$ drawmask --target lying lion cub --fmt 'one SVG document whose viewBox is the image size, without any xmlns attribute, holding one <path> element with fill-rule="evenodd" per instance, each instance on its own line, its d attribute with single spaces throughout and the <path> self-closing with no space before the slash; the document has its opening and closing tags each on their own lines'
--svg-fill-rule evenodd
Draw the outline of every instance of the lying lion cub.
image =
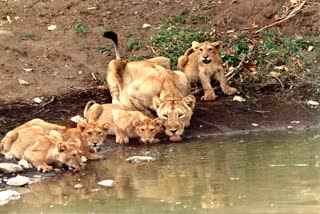
<svg viewBox="0 0 320 214">
<path fill-rule="evenodd" d="M 139 138 L 144 143 L 155 143 L 160 140 L 154 138 L 162 129 L 162 121 L 158 118 L 152 119 L 142 113 L 138 111 L 131 111 L 122 106 L 115 104 L 99 104 L 91 101 L 87 103 L 87 104 L 84 110 L 84 116 L 89 122 L 96 121 L 99 123 L 103 123 L 114 124 L 110 127 L 109 134 L 116 134 L 116 143 L 126 144 L 129 143 L 129 138 Z"/>
<path fill-rule="evenodd" d="M 52 170 L 56 167 L 65 164 L 70 168 L 77 171 L 79 170 L 82 163 L 81 155 L 78 151 L 75 145 L 71 143 L 67 143 L 57 139 L 57 138 L 46 134 L 42 127 L 36 126 L 22 128 L 18 130 L 9 132 L 4 138 L 1 143 L 1 153 L 5 155 L 6 158 L 10 159 L 14 158 L 27 160 L 30 163 L 39 171 L 47 172 Z M 4 150 L 4 142 L 6 145 L 6 150 Z"/>
<path fill-rule="evenodd" d="M 76 128 L 68 128 L 64 126 L 59 125 L 47 122 L 41 119 L 34 119 L 14 129 L 7 134 L 9 136 L 16 131 L 28 127 L 36 126 L 41 127 L 46 134 L 51 134 L 54 130 L 56 134 L 52 134 L 57 138 L 67 142 L 75 142 L 78 149 L 86 158 L 92 160 L 101 158 L 95 151 L 95 149 L 102 145 L 106 137 L 107 133 L 109 129 L 109 124 L 99 125 L 97 123 L 93 122 L 88 123 L 84 121 L 79 121 Z M 10 144 L 4 139 L 2 145 L 4 152 L 10 148 Z M 57 133 L 61 134 L 60 138 Z"/>
<path fill-rule="evenodd" d="M 204 96 L 201 97 L 201 100 L 213 100 L 217 97 L 212 87 L 210 82 L 214 79 L 219 81 L 222 90 L 225 94 L 230 95 L 237 93 L 237 89 L 229 86 L 227 83 L 225 76 L 225 69 L 223 66 L 223 62 L 219 54 L 219 51 L 222 47 L 222 41 L 212 42 L 205 42 L 201 43 L 194 41 L 191 48 L 186 51 L 185 55 L 179 57 L 177 66 L 179 70 L 183 71 L 188 77 L 191 83 L 197 83 L 201 82 L 202 86 L 204 90 Z M 193 51 L 194 53 L 188 54 Z"/>
<path fill-rule="evenodd" d="M 116 54 L 116 59 L 111 61 L 108 66 L 107 76 L 106 80 L 112 97 L 112 103 L 121 105 L 131 110 L 135 110 L 140 111 L 146 115 L 153 117 L 155 113 L 162 121 L 166 133 L 169 137 L 169 141 L 182 141 L 181 137 L 186 126 L 188 126 L 195 106 L 195 98 L 191 93 L 191 87 L 187 77 L 183 72 L 170 70 L 170 60 L 165 57 L 156 57 L 151 59 L 129 62 L 121 60 L 117 45 L 117 34 L 109 31 L 104 33 L 104 37 L 111 39 L 114 43 Z"/>
</svg>

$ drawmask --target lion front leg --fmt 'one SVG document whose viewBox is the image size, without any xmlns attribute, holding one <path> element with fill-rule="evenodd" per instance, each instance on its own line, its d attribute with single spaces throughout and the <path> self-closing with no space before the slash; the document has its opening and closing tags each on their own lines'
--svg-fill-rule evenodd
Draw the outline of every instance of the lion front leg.
<svg viewBox="0 0 320 214">
<path fill-rule="evenodd" d="M 209 74 L 204 71 L 200 71 L 199 74 L 200 79 L 202 86 L 204 90 L 204 96 L 201 97 L 201 100 L 209 101 L 214 100 L 217 98 L 213 89 L 210 82 L 211 78 Z"/>
<path fill-rule="evenodd" d="M 129 143 L 129 139 L 124 130 L 123 130 L 116 125 L 115 125 L 114 129 L 115 131 L 116 139 L 116 143 L 124 144 L 128 144 Z"/>
<path fill-rule="evenodd" d="M 227 83 L 227 81 L 224 73 L 224 69 L 222 68 L 220 68 L 217 73 L 215 77 L 219 82 L 222 90 L 225 94 L 229 95 L 233 95 L 239 91 L 236 88 L 232 87 L 230 87 Z"/>
</svg>

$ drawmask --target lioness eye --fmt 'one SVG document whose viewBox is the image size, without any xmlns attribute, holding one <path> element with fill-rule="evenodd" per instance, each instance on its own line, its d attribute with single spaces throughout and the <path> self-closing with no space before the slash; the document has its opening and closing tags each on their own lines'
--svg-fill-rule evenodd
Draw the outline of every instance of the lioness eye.
<svg viewBox="0 0 320 214">
<path fill-rule="evenodd" d="M 156 130 L 152 128 L 151 127 L 150 131 L 153 132 Z"/>
<path fill-rule="evenodd" d="M 182 114 L 178 114 L 179 119 L 180 118 L 182 118 L 186 115 Z"/>
<path fill-rule="evenodd" d="M 209 51 L 213 51 L 213 48 L 208 48 Z"/>
<path fill-rule="evenodd" d="M 203 49 L 201 48 L 198 50 L 203 51 Z"/>
<path fill-rule="evenodd" d="M 76 154 L 71 155 L 74 157 L 76 157 Z"/>
<path fill-rule="evenodd" d="M 139 129 L 143 132 L 146 130 L 143 128 Z"/>
<path fill-rule="evenodd" d="M 102 133 L 103 132 L 98 132 L 98 135 L 101 135 Z"/>
<path fill-rule="evenodd" d="M 168 118 L 168 115 L 167 114 L 163 114 L 162 117 L 164 118 Z"/>
<path fill-rule="evenodd" d="M 88 135 L 92 135 L 92 132 L 87 132 Z"/>
</svg>

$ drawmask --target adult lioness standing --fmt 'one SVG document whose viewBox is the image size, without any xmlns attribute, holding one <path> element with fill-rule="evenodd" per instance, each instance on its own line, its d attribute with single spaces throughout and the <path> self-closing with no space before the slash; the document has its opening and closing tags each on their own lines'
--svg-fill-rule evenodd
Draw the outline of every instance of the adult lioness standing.
<svg viewBox="0 0 320 214">
<path fill-rule="evenodd" d="M 113 32 L 105 32 L 103 36 L 112 40 L 114 43 L 116 54 L 116 59 L 109 62 L 107 74 L 107 83 L 109 87 L 113 104 L 120 104 L 132 110 L 138 110 L 149 116 L 154 116 L 153 111 L 162 119 L 165 129 L 165 133 L 169 136 L 171 141 L 180 141 L 185 127 L 189 125 L 195 104 L 195 97 L 191 94 L 191 88 L 187 77 L 183 72 L 170 70 L 170 60 L 165 57 L 156 57 L 151 59 L 129 62 L 121 60 L 118 48 L 118 40 L 117 35 Z"/>
</svg>

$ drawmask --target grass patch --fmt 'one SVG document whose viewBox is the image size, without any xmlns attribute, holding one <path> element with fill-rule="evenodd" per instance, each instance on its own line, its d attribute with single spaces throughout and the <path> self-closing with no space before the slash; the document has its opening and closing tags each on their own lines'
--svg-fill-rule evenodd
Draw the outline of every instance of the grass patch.
<svg viewBox="0 0 320 214">
<path fill-rule="evenodd" d="M 25 37 L 32 39 L 33 39 L 37 36 L 32 32 L 27 32 L 23 35 L 25 35 Z"/>
<path fill-rule="evenodd" d="M 76 34 L 80 36 L 84 36 L 89 32 L 88 28 L 84 23 L 82 20 L 78 20 L 75 22 L 74 29 Z"/>
<path fill-rule="evenodd" d="M 138 39 L 134 39 L 129 41 L 127 46 L 129 50 L 138 50 L 142 48 L 143 47 L 142 42 Z"/>
</svg>

